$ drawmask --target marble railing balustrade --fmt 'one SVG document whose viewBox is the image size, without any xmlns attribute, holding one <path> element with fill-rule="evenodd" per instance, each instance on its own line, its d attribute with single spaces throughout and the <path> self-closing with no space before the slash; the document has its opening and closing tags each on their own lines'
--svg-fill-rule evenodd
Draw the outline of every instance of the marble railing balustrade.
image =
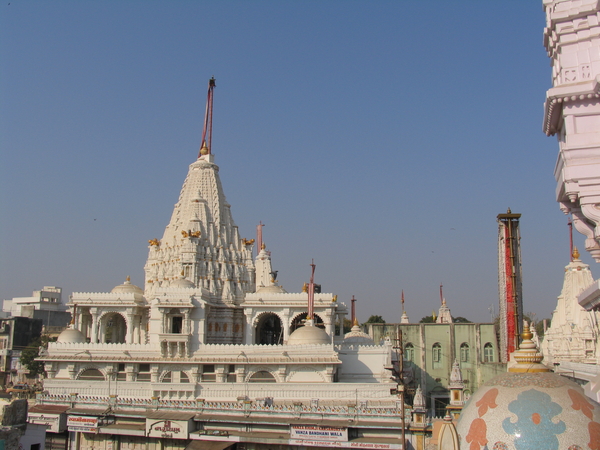
<svg viewBox="0 0 600 450">
<path fill-rule="evenodd" d="M 92 293 L 74 292 L 71 297 L 68 303 L 74 303 L 87 305 L 89 303 L 94 303 L 98 300 L 107 300 L 129 302 L 143 302 L 143 295 L 128 292 L 116 293 L 107 292 L 101 293 Z"/>
<path fill-rule="evenodd" d="M 267 300 L 275 300 L 284 301 L 297 300 L 306 303 L 308 298 L 306 293 L 290 293 L 268 292 L 256 292 L 246 294 L 245 301 L 255 301 L 260 299 Z M 314 298 L 315 302 L 332 303 L 333 293 L 315 293 Z"/>
<path fill-rule="evenodd" d="M 327 398 L 319 398 L 318 403 L 313 400 L 325 392 L 317 392 L 305 383 L 292 391 L 297 394 L 302 393 L 302 397 L 281 397 L 281 390 L 272 390 L 272 383 L 252 383 L 258 385 L 245 390 L 244 386 L 227 391 L 228 400 L 207 399 L 211 394 L 224 393 L 219 391 L 209 392 L 198 385 L 199 396 L 182 399 L 165 399 L 149 396 L 143 398 L 129 397 L 133 390 L 131 386 L 112 390 L 112 395 L 108 396 L 107 383 L 99 383 L 105 386 L 103 393 L 101 387 L 95 387 L 96 394 L 92 392 L 92 382 L 73 382 L 68 388 L 60 389 L 64 392 L 57 392 L 51 387 L 37 397 L 37 404 L 69 404 L 73 407 L 88 408 L 104 407 L 110 403 L 114 409 L 145 411 L 149 408 L 163 410 L 173 409 L 194 411 L 199 413 L 228 415 L 232 414 L 253 412 L 270 415 L 282 414 L 283 415 L 312 414 L 331 419 L 359 416 L 366 418 L 399 420 L 401 403 L 397 398 L 390 396 L 389 389 L 385 392 L 363 391 L 359 389 L 350 389 L 346 386 Z M 166 385 L 150 384 L 157 390 Z M 263 395 L 252 400 L 243 401 L 255 395 Z M 173 384 L 173 388 L 181 388 L 183 384 Z M 265 402 L 266 397 L 273 398 L 272 402 Z M 118 383 L 124 385 L 132 385 L 141 383 Z M 410 408 L 406 407 L 405 414 L 410 414 Z M 386 397 L 377 395 L 386 393 Z M 195 385 L 186 384 L 188 388 Z"/>
<path fill-rule="evenodd" d="M 203 361 L 212 355 L 217 356 L 221 359 L 235 360 L 244 363 L 248 361 L 257 364 L 262 362 L 259 358 L 266 364 L 273 361 L 268 361 L 269 356 L 276 357 L 278 362 L 293 361 L 295 357 L 308 356 L 328 362 L 333 358 L 337 359 L 330 344 L 286 345 L 253 345 L 231 344 L 201 344 L 195 355 Z M 86 360 L 93 360 L 98 357 L 118 356 L 122 362 L 133 361 L 137 358 L 154 359 L 160 356 L 160 349 L 150 344 L 84 343 L 63 343 L 53 342 L 48 345 L 49 360 L 58 355 L 64 360 L 69 356 L 73 356 L 77 353 L 88 351 L 92 354 L 81 354 L 73 360 L 81 361 Z M 196 362 L 193 354 L 190 358 L 177 358 L 177 362 L 184 364 Z M 128 356 L 123 352 L 129 352 L 132 356 Z M 283 355 L 284 351 L 288 355 Z"/>
<path fill-rule="evenodd" d="M 262 399 L 269 397 L 277 401 L 296 401 L 309 402 L 316 398 L 322 401 L 342 401 L 350 403 L 365 401 L 394 401 L 389 391 L 396 385 L 373 383 L 197 383 L 166 383 L 111 381 L 95 381 L 52 379 L 45 379 L 44 384 L 44 392 L 50 396 L 68 395 L 74 393 L 83 396 L 101 396 L 116 395 L 121 398 L 149 399 L 155 396 L 167 395 L 178 396 L 180 400 L 193 401 L 197 398 L 218 402 L 222 400 L 235 401 L 239 398 Z"/>
</svg>

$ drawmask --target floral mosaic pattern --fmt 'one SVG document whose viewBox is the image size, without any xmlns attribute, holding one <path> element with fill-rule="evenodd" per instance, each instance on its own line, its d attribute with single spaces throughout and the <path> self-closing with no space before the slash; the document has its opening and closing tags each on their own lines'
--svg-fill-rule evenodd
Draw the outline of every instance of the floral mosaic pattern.
<svg viewBox="0 0 600 450">
<path fill-rule="evenodd" d="M 518 398 L 509 404 L 508 409 L 519 417 L 514 424 L 509 417 L 505 418 L 502 425 L 507 434 L 515 435 L 514 443 L 516 450 L 536 450 L 540 449 L 553 450 L 559 450 L 559 441 L 555 435 L 565 433 L 566 425 L 561 419 L 554 423 L 553 418 L 562 412 L 563 408 L 557 403 L 553 402 L 550 395 L 533 389 L 519 393 Z"/>
</svg>

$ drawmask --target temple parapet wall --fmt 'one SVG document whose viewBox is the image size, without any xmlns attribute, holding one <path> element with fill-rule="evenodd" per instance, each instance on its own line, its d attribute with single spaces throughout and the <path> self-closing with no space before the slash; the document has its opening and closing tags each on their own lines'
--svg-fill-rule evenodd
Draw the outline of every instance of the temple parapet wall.
<svg viewBox="0 0 600 450">
<path fill-rule="evenodd" d="M 240 398 L 256 399 L 270 397 L 277 403 L 283 400 L 305 400 L 318 399 L 319 402 L 335 400 L 342 401 L 345 406 L 352 401 L 390 400 L 390 385 L 395 387 L 395 383 L 326 383 L 322 384 L 310 383 L 168 383 L 112 382 L 110 387 L 107 381 L 95 382 L 72 380 L 65 386 L 64 380 L 47 379 L 44 386 L 46 392 L 37 398 L 41 402 L 64 401 L 63 397 L 77 393 L 77 403 L 87 400 L 97 404 L 102 397 L 108 398 L 110 388 L 110 395 L 115 395 L 126 403 L 144 405 L 150 403 L 154 394 L 162 393 L 161 399 L 168 402 L 168 392 L 188 392 L 186 400 L 194 401 L 198 398 L 219 403 L 226 401 L 235 402 Z"/>
</svg>

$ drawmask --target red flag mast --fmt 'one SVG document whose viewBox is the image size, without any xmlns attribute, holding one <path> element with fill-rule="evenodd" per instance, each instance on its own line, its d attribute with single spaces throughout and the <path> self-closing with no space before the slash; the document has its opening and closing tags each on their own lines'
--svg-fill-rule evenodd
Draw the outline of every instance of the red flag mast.
<svg viewBox="0 0 600 450">
<path fill-rule="evenodd" d="M 313 325 L 314 315 L 314 274 L 316 265 L 314 264 L 314 260 L 312 260 L 311 267 L 312 268 L 310 281 L 308 289 L 308 305 L 307 324 Z"/>
<path fill-rule="evenodd" d="M 202 137 L 201 147 L 199 153 L 199 157 L 203 155 L 211 154 L 212 146 L 212 125 L 213 103 L 213 95 L 214 87 L 216 86 L 214 76 L 209 81 L 205 114 L 205 118 Z"/>
</svg>

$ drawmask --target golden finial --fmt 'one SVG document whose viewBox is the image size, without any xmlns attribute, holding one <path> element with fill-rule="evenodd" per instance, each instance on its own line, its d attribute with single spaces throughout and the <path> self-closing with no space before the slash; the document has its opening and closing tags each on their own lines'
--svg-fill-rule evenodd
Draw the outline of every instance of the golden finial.
<svg viewBox="0 0 600 450">
<path fill-rule="evenodd" d="M 261 249 L 264 250 L 266 248 L 266 244 L 263 242 L 261 245 Z"/>
<path fill-rule="evenodd" d="M 209 152 L 208 146 L 207 146 L 206 142 L 203 142 L 202 146 L 200 150 L 200 154 L 203 155 L 207 155 Z"/>
<path fill-rule="evenodd" d="M 302 288 L 302 292 L 304 292 L 304 293 L 308 292 L 308 288 L 306 283 L 304 283 Z"/>
<path fill-rule="evenodd" d="M 332 302 L 337 302 L 337 298 L 338 298 L 337 294 L 333 296 Z"/>
<path fill-rule="evenodd" d="M 130 278 L 129 274 L 126 278 L 126 281 L 129 282 L 130 282 Z"/>
<path fill-rule="evenodd" d="M 518 349 L 513 354 L 516 363 L 507 370 L 510 372 L 522 373 L 529 372 L 548 372 L 552 371 L 548 367 L 541 363 L 543 356 L 539 351 L 536 345 L 532 340 L 533 334 L 531 330 L 532 327 L 526 322 L 524 322 L 523 331 L 521 334 L 522 341 Z"/>
<path fill-rule="evenodd" d="M 359 323 L 356 317 L 355 316 L 354 321 L 352 325 L 353 327 L 355 326 L 359 326 Z"/>
<path fill-rule="evenodd" d="M 572 255 L 573 259 L 577 260 L 578 259 L 580 258 L 580 254 L 577 248 L 578 247 L 574 247 L 573 253 Z"/>
</svg>

